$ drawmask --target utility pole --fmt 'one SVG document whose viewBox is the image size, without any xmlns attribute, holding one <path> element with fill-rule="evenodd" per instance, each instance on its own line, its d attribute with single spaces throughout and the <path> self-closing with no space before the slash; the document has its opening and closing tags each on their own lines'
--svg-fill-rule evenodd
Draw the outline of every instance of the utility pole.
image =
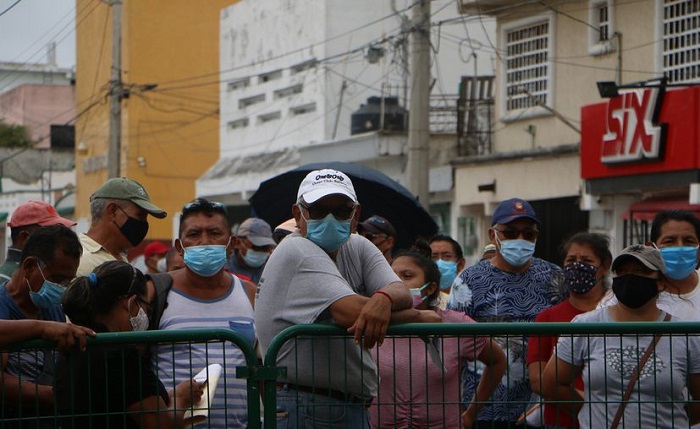
<svg viewBox="0 0 700 429">
<path fill-rule="evenodd" d="M 429 205 L 429 189 L 428 185 L 429 159 L 429 117 L 430 67 L 430 0 L 418 0 L 412 11 L 411 56 L 411 79 L 408 140 L 408 158 L 407 173 L 409 190 L 418 197 L 419 202 L 427 209 Z"/>
<path fill-rule="evenodd" d="M 110 4 L 112 8 L 112 54 L 110 88 L 110 111 L 108 163 L 108 172 L 109 178 L 120 177 L 121 149 L 121 116 L 123 89 L 121 73 L 122 45 L 121 29 L 122 23 L 122 0 L 112 0 Z"/>
</svg>

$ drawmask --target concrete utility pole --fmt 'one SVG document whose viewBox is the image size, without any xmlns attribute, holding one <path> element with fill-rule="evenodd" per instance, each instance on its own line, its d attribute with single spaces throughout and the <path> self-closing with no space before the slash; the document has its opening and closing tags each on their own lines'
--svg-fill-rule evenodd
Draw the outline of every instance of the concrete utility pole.
<svg viewBox="0 0 700 429">
<path fill-rule="evenodd" d="M 112 55 L 110 89 L 110 110 L 108 164 L 108 172 L 109 178 L 120 177 L 121 127 L 122 123 L 121 116 L 123 90 L 121 74 L 122 40 L 121 34 L 122 14 L 122 0 L 112 0 L 110 4 L 112 8 Z"/>
<path fill-rule="evenodd" d="M 430 0 L 418 0 L 412 11 L 411 58 L 411 91 L 409 111 L 408 156 L 407 174 L 409 190 L 418 197 L 420 203 L 428 210 L 429 204 L 429 189 L 428 185 L 429 177 L 429 113 L 430 73 Z"/>
</svg>

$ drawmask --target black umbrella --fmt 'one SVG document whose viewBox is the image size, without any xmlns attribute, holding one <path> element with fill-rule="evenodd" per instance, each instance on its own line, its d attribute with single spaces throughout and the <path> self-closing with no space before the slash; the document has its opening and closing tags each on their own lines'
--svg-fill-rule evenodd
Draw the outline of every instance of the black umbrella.
<svg viewBox="0 0 700 429">
<path fill-rule="evenodd" d="M 310 171 L 327 168 L 341 171 L 351 178 L 362 208 L 361 221 L 375 214 L 386 218 L 397 230 L 397 249 L 408 248 L 418 237 L 429 238 L 437 232 L 437 225 L 429 214 L 406 188 L 379 171 L 362 165 L 339 162 L 325 162 L 306 164 L 262 182 L 256 192 L 249 200 L 254 215 L 267 221 L 273 227 L 292 217 L 291 208 L 296 201 L 298 188 L 302 180 Z"/>
</svg>

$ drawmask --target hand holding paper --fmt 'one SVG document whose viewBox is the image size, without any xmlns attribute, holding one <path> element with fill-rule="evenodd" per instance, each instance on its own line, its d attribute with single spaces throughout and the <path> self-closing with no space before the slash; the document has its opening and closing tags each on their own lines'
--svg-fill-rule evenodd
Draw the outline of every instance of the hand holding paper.
<svg viewBox="0 0 700 429">
<path fill-rule="evenodd" d="M 199 383 L 205 383 L 203 387 L 204 391 L 200 400 L 192 405 L 192 409 L 185 412 L 183 419 L 183 427 L 190 427 L 203 422 L 208 418 L 209 410 L 214 398 L 219 379 L 221 375 L 222 367 L 220 364 L 212 364 L 205 368 L 192 378 Z"/>
</svg>

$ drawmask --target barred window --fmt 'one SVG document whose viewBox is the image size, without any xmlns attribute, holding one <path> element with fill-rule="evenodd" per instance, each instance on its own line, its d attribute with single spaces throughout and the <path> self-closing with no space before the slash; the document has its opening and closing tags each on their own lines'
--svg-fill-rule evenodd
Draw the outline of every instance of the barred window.
<svg viewBox="0 0 700 429">
<path fill-rule="evenodd" d="M 599 35 L 598 39 L 600 42 L 609 40 L 609 28 L 610 22 L 609 17 L 608 4 L 602 4 L 597 7 L 597 12 L 598 20 L 597 24 Z"/>
<path fill-rule="evenodd" d="M 550 86 L 550 67 L 549 63 L 550 53 L 550 24 L 548 19 L 536 23 L 507 30 L 505 35 L 506 47 L 506 69 L 505 73 L 506 111 L 511 112 L 547 104 Z"/>
<path fill-rule="evenodd" d="M 663 5 L 663 73 L 670 81 L 674 83 L 696 81 L 700 76 L 700 0 L 664 0 Z"/>
</svg>

